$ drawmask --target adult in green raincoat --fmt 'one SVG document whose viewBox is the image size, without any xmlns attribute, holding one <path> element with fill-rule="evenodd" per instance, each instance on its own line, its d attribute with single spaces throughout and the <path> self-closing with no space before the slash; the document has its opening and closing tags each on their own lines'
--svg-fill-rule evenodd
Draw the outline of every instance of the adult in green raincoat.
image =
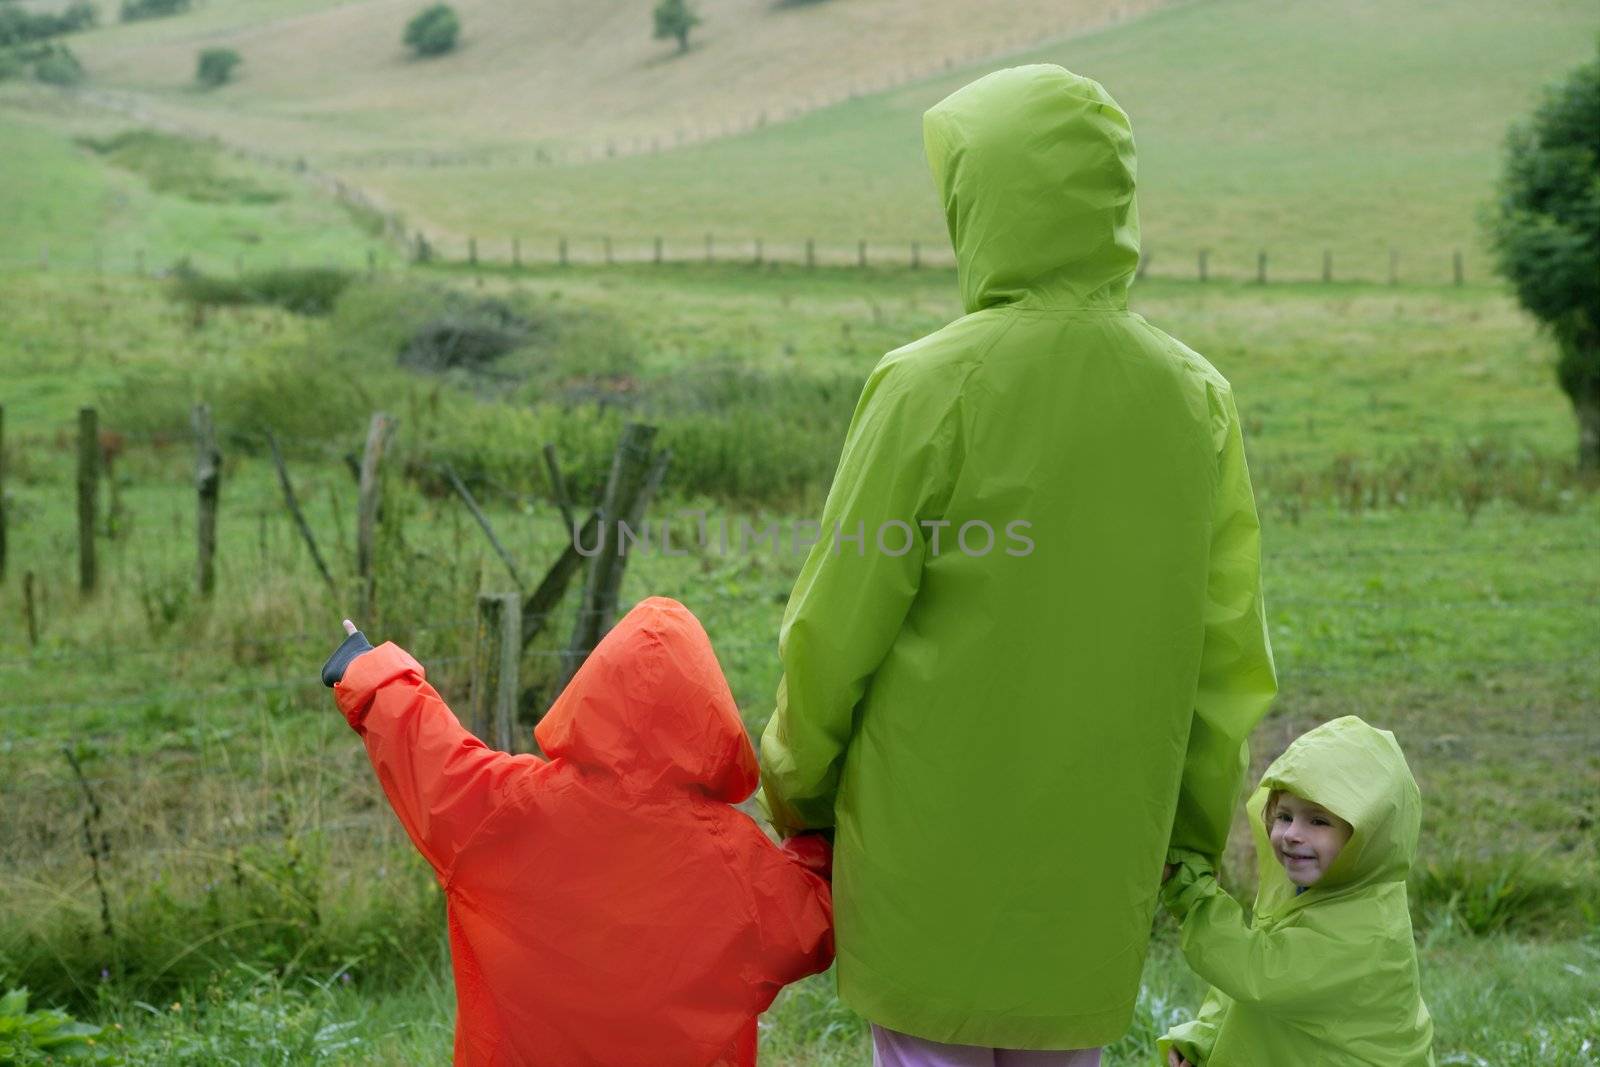
<svg viewBox="0 0 1600 1067">
<path fill-rule="evenodd" d="M 1405 883 L 1419 842 L 1420 794 L 1394 736 L 1349 715 L 1300 736 L 1269 768 L 1247 806 L 1254 832 L 1260 881 L 1252 921 L 1246 922 L 1240 905 L 1218 886 L 1209 858 L 1177 851 L 1178 871 L 1163 889 L 1165 903 L 1182 924 L 1182 949 L 1192 968 L 1213 985 L 1196 1020 L 1172 1029 L 1160 1042 L 1162 1065 L 1170 1048 L 1198 1067 L 1345 1067 L 1356 1063 L 1393 1067 L 1432 1067 L 1432 1022 L 1422 997 Z M 1278 790 L 1313 802 L 1352 825 L 1352 835 L 1326 872 L 1311 886 L 1300 892 L 1274 854 L 1267 827 L 1267 801 Z"/>
<path fill-rule="evenodd" d="M 1168 844 L 1219 856 L 1244 783 L 1246 738 L 1276 693 L 1259 580 L 1259 529 L 1231 387 L 1207 361 L 1128 310 L 1125 297 L 1139 258 L 1133 142 L 1127 117 L 1098 83 L 1043 64 L 996 72 L 955 93 L 925 115 L 925 143 L 957 257 L 966 316 L 882 359 L 862 392 L 821 520 L 823 534 L 802 568 L 780 631 L 783 683 L 761 746 L 765 809 L 782 833 L 836 827 L 835 909 L 839 992 L 844 1001 L 878 1026 L 933 1041 L 1006 1048 L 1083 1049 L 1114 1041 L 1130 1023 Z"/>
</svg>

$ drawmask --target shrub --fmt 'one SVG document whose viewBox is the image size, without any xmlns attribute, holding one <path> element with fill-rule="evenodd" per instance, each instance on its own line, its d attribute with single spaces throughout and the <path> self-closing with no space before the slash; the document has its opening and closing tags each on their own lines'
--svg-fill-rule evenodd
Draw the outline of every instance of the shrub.
<svg viewBox="0 0 1600 1067">
<path fill-rule="evenodd" d="M 76 2 L 59 14 L 28 12 L 15 3 L 0 3 L 0 48 L 32 43 L 93 26 L 97 20 L 97 10 L 91 3 Z"/>
<path fill-rule="evenodd" d="M 332 268 L 281 268 L 247 273 L 237 278 L 225 278 L 206 274 L 185 263 L 180 263 L 173 272 L 172 289 L 175 298 L 199 306 L 236 306 L 258 304 L 275 305 L 301 315 L 321 315 L 329 312 L 351 280 L 351 274 Z"/>
<path fill-rule="evenodd" d="M 192 0 L 124 0 L 119 15 L 121 21 L 126 22 L 176 15 L 190 10 Z"/>
<path fill-rule="evenodd" d="M 84 70 L 77 58 L 65 45 L 54 44 L 34 62 L 33 72 L 36 79 L 47 84 L 59 86 L 72 86 L 84 80 Z"/>
<path fill-rule="evenodd" d="M 1499 201 L 1489 223 L 1500 272 L 1512 283 L 1520 303 L 1552 334 L 1559 348 L 1557 379 L 1573 404 L 1579 423 L 1579 466 L 1600 473 L 1600 58 L 1599 54 L 1551 90 L 1529 124 L 1516 127 L 1510 135 Z"/>
<path fill-rule="evenodd" d="M 201 51 L 198 55 L 196 78 L 197 82 L 206 87 L 218 87 L 229 81 L 235 68 L 242 62 L 242 58 L 236 50 L 225 48 L 209 48 Z"/>
<path fill-rule="evenodd" d="M 105 157 L 109 163 L 144 176 L 154 191 L 173 194 L 195 202 L 259 204 L 273 203 L 285 199 L 285 191 L 264 185 L 249 175 L 230 172 L 217 146 L 208 142 L 147 130 L 129 130 L 108 138 L 81 137 L 77 142 Z"/>
<path fill-rule="evenodd" d="M 0 1063 L 19 1066 L 70 1061 L 82 1064 L 113 1064 L 119 1062 L 109 1050 L 95 1048 L 95 1041 L 102 1033 L 101 1028 L 74 1021 L 67 1013 L 56 1010 L 28 1011 L 29 992 L 26 988 L 11 990 L 0 998 Z"/>
<path fill-rule="evenodd" d="M 448 4 L 439 3 L 425 9 L 409 21 L 404 31 L 403 42 L 419 56 L 432 56 L 447 53 L 456 47 L 460 26 L 458 16 Z"/>
</svg>

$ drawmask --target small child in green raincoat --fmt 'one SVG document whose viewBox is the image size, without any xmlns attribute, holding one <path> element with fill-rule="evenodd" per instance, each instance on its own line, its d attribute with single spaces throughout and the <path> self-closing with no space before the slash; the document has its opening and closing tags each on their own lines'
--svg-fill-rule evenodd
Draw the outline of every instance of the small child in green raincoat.
<svg viewBox="0 0 1600 1067">
<path fill-rule="evenodd" d="M 1269 768 L 1247 806 L 1256 840 L 1260 884 L 1252 921 L 1247 921 L 1240 905 L 1220 888 L 1208 860 L 1183 850 L 1172 853 L 1172 875 L 1162 888 L 1163 902 L 1182 925 L 1181 948 L 1191 967 L 1212 985 L 1197 1018 L 1170 1030 L 1159 1042 L 1162 1067 L 1346 1067 L 1360 1063 L 1388 1067 L 1432 1067 L 1432 1021 L 1421 996 L 1406 884 L 1420 835 L 1420 793 L 1394 736 L 1348 715 L 1300 736 Z"/>
</svg>

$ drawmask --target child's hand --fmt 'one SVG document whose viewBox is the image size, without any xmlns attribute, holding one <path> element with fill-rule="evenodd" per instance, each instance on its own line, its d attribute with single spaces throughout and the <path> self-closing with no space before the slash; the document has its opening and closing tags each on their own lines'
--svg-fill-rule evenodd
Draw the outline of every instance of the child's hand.
<svg viewBox="0 0 1600 1067">
<path fill-rule="evenodd" d="M 1177 1050 L 1173 1049 L 1169 1049 L 1167 1062 L 1169 1067 L 1193 1067 L 1195 1066 L 1179 1054 Z"/>
<path fill-rule="evenodd" d="M 1170 880 L 1176 871 L 1176 865 L 1170 863 L 1163 866 L 1161 883 L 1164 884 Z"/>
<path fill-rule="evenodd" d="M 321 677 L 325 686 L 332 687 L 342 680 L 344 674 L 350 663 L 360 655 L 373 649 L 370 644 L 350 619 L 344 619 L 343 626 L 347 636 L 323 666 Z"/>
</svg>

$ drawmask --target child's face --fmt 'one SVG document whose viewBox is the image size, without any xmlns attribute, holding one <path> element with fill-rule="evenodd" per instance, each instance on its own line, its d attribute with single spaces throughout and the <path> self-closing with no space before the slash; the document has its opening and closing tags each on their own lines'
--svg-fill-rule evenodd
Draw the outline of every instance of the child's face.
<svg viewBox="0 0 1600 1067">
<path fill-rule="evenodd" d="M 1350 838 L 1353 829 L 1349 823 L 1316 804 L 1290 793 L 1278 793 L 1270 811 L 1269 836 L 1276 858 L 1284 867 L 1290 881 L 1298 886 L 1309 887 L 1321 879 Z"/>
</svg>

